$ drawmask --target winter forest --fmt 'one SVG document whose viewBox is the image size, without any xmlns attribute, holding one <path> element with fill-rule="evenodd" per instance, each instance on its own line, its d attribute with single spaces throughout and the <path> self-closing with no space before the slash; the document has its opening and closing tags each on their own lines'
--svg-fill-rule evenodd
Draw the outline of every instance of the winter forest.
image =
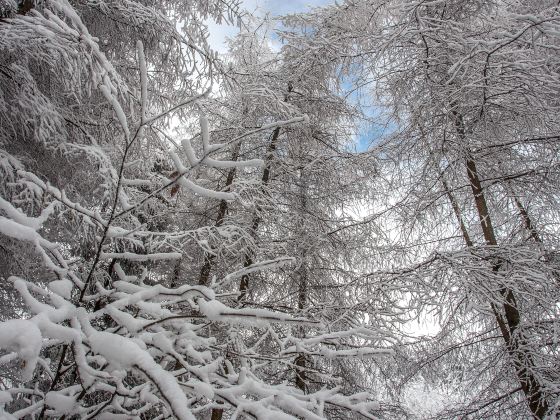
<svg viewBox="0 0 560 420">
<path fill-rule="evenodd" d="M 556 0 L 338 0 L 273 15 L 253 3 L 235 0 L 0 0 L 0 419 L 177 419 L 181 420 L 394 419 L 560 419 L 560 3 Z M 221 50 L 209 41 L 217 29 L 236 28 Z"/>
</svg>

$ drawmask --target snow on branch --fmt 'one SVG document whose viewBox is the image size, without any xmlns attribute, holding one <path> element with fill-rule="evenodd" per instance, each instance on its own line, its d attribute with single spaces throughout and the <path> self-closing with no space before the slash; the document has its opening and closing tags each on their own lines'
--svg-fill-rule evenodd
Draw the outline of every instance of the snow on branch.
<svg viewBox="0 0 560 420">
<path fill-rule="evenodd" d="M 197 301 L 200 312 L 208 319 L 214 321 L 219 321 L 229 323 L 237 323 L 242 324 L 246 323 L 253 324 L 253 323 L 260 324 L 273 322 L 280 323 L 289 323 L 301 325 L 311 325 L 320 326 L 320 322 L 311 320 L 306 318 L 299 318 L 293 317 L 288 314 L 261 309 L 251 309 L 247 308 L 237 309 L 230 308 L 217 300 L 208 301 L 202 300 Z"/>
<path fill-rule="evenodd" d="M 306 115 L 276 121 L 245 132 L 219 144 L 213 142 L 210 124 L 206 115 L 199 116 L 200 136 L 182 141 L 182 150 L 169 151 L 146 128 L 161 125 L 174 113 L 210 96 L 217 59 L 210 51 L 202 69 L 191 52 L 207 53 L 206 30 L 199 17 L 219 14 L 194 1 L 178 11 L 194 36 L 172 38 L 180 47 L 164 45 L 156 31 L 145 33 L 135 18 L 153 9 L 132 1 L 122 6 L 89 1 L 76 8 L 67 0 L 51 0 L 26 14 L 0 22 L 0 39 L 0 47 L 10 59 L 0 64 L 0 81 L 8 88 L 0 100 L 2 122 L 16 109 L 18 121 L 0 133 L 0 167 L 6 176 L 0 187 L 0 238 L 3 252 L 14 257 L 18 277 L 9 277 L 10 292 L 19 294 L 25 307 L 9 304 L 21 318 L 0 322 L 0 365 L 12 375 L 0 392 L 0 417 L 135 418 L 174 418 L 192 420 L 220 407 L 237 417 L 325 419 L 327 406 L 353 411 L 371 419 L 374 408 L 370 394 L 344 396 L 338 388 L 304 393 L 286 377 L 270 379 L 277 372 L 294 372 L 294 356 L 303 354 L 327 365 L 350 357 L 386 354 L 371 346 L 351 347 L 352 338 L 366 344 L 366 334 L 336 333 L 316 311 L 279 306 L 239 307 L 232 282 L 248 275 L 275 270 L 295 262 L 282 245 L 259 254 L 249 252 L 259 247 L 258 232 L 248 205 L 240 211 L 232 205 L 227 211 L 240 223 L 207 225 L 183 216 L 205 207 L 203 220 L 213 219 L 214 200 L 233 201 L 239 196 L 230 187 L 200 185 L 192 179 L 196 169 L 233 173 L 233 169 L 267 167 L 273 144 L 264 159 L 222 159 L 228 149 L 241 150 L 241 140 L 256 141 L 270 132 L 311 121 Z M 115 10 L 131 16 L 110 29 L 112 38 L 105 40 L 103 30 L 93 34 L 84 23 Z M 210 258 L 221 258 L 220 248 L 232 257 L 212 266 L 214 281 L 200 284 L 200 247 L 205 252 L 202 265 Z M 162 192 L 176 183 L 200 197 L 195 204 L 169 200 Z M 274 121 L 279 114 L 256 116 L 255 121 Z M 305 114 L 294 105 L 280 115 Z M 140 34 L 141 39 L 132 44 L 118 42 Z M 44 78 L 28 63 L 41 63 Z M 156 63 L 165 51 L 175 58 Z M 321 367 L 306 366 L 322 379 Z M 135 94 L 131 84 L 139 85 L 139 99 Z M 259 182 L 242 178 L 239 184 Z M 286 274 L 281 269 L 270 278 Z M 176 22 L 165 23 L 174 31 Z M 262 96 L 277 89 L 264 89 Z M 187 42 L 190 53 L 181 50 Z M 167 19 L 163 12 L 156 19 Z"/>
<path fill-rule="evenodd" d="M 83 416 L 90 415 L 98 410 L 98 405 L 88 406 L 84 395 L 124 403 L 126 399 L 137 407 L 157 407 L 180 419 L 195 419 L 194 401 L 207 402 L 215 399 L 229 405 L 239 414 L 245 413 L 264 419 L 271 415 L 293 418 L 294 415 L 312 419 L 323 418 L 322 411 L 312 407 L 331 405 L 343 407 L 371 418 L 370 410 L 376 406 L 369 400 L 369 394 L 344 397 L 335 390 L 326 390 L 305 396 L 284 385 L 275 386 L 267 385 L 245 368 L 231 368 L 226 382 L 221 372 L 222 358 L 212 351 L 216 339 L 206 336 L 205 330 L 213 322 L 263 327 L 268 330 L 271 323 L 320 326 L 318 322 L 268 310 L 234 309 L 218 300 L 212 289 L 202 286 L 183 286 L 176 288 L 138 284 L 136 276 L 128 276 L 117 263 L 119 279 L 104 295 L 110 301 L 103 307 L 92 313 L 71 303 L 66 285 L 53 285 L 51 293 L 20 279 L 13 280 L 33 315 L 29 320 L 17 320 L 0 323 L 0 348 L 12 353 L 0 359 L 0 363 L 9 363 L 17 357 L 25 361 L 22 380 L 30 380 L 38 366 L 46 366 L 47 362 L 41 354 L 41 348 L 48 346 L 49 340 L 58 340 L 72 347 L 73 357 L 67 361 L 68 368 L 78 370 L 84 388 L 66 387 L 43 396 L 45 404 L 49 404 L 56 412 L 79 413 Z M 169 309 L 184 302 L 191 308 L 191 315 L 181 316 Z M 105 331 L 96 329 L 104 315 L 109 315 L 115 326 Z M 329 354 L 314 352 L 316 356 L 329 358 L 352 356 L 348 350 Z M 142 380 L 142 391 L 127 384 L 126 377 Z M 365 348 L 354 351 L 357 356 L 368 356 L 373 350 Z M 323 402 L 318 406 L 308 404 L 312 401 Z M 252 359 L 251 352 L 245 356 Z"/>
<path fill-rule="evenodd" d="M 39 188 L 50 195 L 65 206 L 77 212 L 86 218 L 86 220 L 90 220 L 96 222 L 102 226 L 107 226 L 107 221 L 102 218 L 99 213 L 92 211 L 77 203 L 70 200 L 67 196 L 65 192 L 43 181 L 33 173 L 22 170 L 18 170 L 17 173 L 21 178 L 21 182 L 30 184 Z"/>
<path fill-rule="evenodd" d="M 270 270 L 278 268 L 288 264 L 294 263 L 296 259 L 292 257 L 282 257 L 272 260 L 267 260 L 254 263 L 234 272 L 228 274 L 224 278 L 219 284 L 221 287 L 225 286 L 235 279 L 238 279 L 246 275 L 256 272 L 264 270 Z"/>
<path fill-rule="evenodd" d="M 172 260 L 176 260 L 181 258 L 183 254 L 175 252 L 163 253 L 141 254 L 137 254 L 130 252 L 126 252 L 120 253 L 113 252 L 109 253 L 101 253 L 99 258 L 103 260 L 114 259 L 118 259 L 141 262 L 142 261 L 151 261 Z"/>
</svg>

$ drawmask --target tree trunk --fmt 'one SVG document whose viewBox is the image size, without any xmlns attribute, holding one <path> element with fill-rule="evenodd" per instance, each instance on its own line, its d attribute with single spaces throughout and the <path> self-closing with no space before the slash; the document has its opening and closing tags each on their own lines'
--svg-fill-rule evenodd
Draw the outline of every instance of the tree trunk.
<svg viewBox="0 0 560 420">
<path fill-rule="evenodd" d="M 299 281 L 298 288 L 298 299 L 297 303 L 300 314 L 307 306 L 308 291 L 307 250 L 307 245 L 300 239 L 298 246 L 301 247 L 301 264 L 298 270 L 298 277 Z M 302 233 L 305 232 L 305 219 L 307 211 L 307 195 L 308 193 L 306 175 L 302 167 L 300 170 L 300 210 L 298 231 Z M 307 355 L 302 352 L 295 358 L 295 386 L 307 394 L 307 378 L 306 374 L 307 360 Z M 298 327 L 298 335 L 302 338 L 306 337 L 304 327 Z"/>
<path fill-rule="evenodd" d="M 519 328 L 521 318 L 514 292 L 504 285 L 499 285 L 505 322 L 495 305 L 491 305 L 507 349 L 510 356 L 530 410 L 535 418 L 543 419 L 549 410 L 548 405 L 540 384 L 533 373 L 534 363 L 531 356 L 526 350 L 525 341 Z M 485 241 L 488 246 L 498 246 L 495 232 L 489 212 L 487 203 L 474 158 L 469 154 L 466 159 L 466 169 Z M 454 111 L 456 131 L 461 141 L 466 142 L 466 135 L 462 116 Z M 501 262 L 497 261 L 492 266 L 493 273 L 497 274 L 501 267 Z"/>
<path fill-rule="evenodd" d="M 23 15 L 25 15 L 35 7 L 35 0 L 24 0 L 19 2 L 17 13 Z"/>
<path fill-rule="evenodd" d="M 296 387 L 303 391 L 305 393 L 307 393 L 307 378 L 306 374 L 307 360 L 305 353 L 300 353 L 295 360 L 295 377 L 296 375 L 295 383 Z M 305 250 L 302 255 L 303 260 L 301 269 L 300 267 L 298 298 L 298 308 L 301 312 L 307 305 L 307 270 L 305 264 Z M 303 327 L 299 327 L 299 335 L 303 338 L 305 334 Z"/>
<path fill-rule="evenodd" d="M 267 150 L 267 154 L 265 160 L 265 165 L 261 179 L 261 193 L 264 193 L 270 179 L 272 161 L 274 157 L 274 153 L 277 147 L 277 143 L 280 132 L 280 127 L 277 127 L 273 132 L 271 140 Z M 239 286 L 239 291 L 238 302 L 243 302 L 246 296 L 249 286 L 249 274 L 244 274 L 241 278 Z M 252 219 L 250 234 L 253 238 L 256 238 L 261 219 L 260 214 L 260 208 L 257 207 Z M 248 248 L 245 254 L 243 267 L 246 268 L 253 264 L 253 256 L 251 250 Z"/>
<path fill-rule="evenodd" d="M 473 246 L 473 243 L 469 235 L 465 224 L 463 220 L 459 206 L 454 197 L 449 187 L 442 174 L 440 174 L 445 191 L 446 195 L 449 200 L 460 227 L 464 241 L 469 248 Z"/>
<path fill-rule="evenodd" d="M 204 263 L 201 269 L 199 277 L 199 285 L 207 285 L 214 261 L 216 257 L 215 254 L 205 253 L 204 258 Z M 228 202 L 221 199 L 214 227 L 219 227 L 222 225 L 226 214 L 228 210 Z M 226 191 L 231 186 L 235 177 L 236 168 L 232 168 L 228 173 L 226 180 L 225 187 Z M 237 143 L 232 153 L 231 161 L 235 161 L 238 159 L 241 145 L 241 143 Z"/>
<path fill-rule="evenodd" d="M 261 193 L 264 193 L 265 189 L 269 183 L 271 171 L 271 165 L 277 145 L 280 132 L 280 127 L 278 127 L 273 131 L 265 159 L 265 165 L 261 179 Z M 249 274 L 245 274 L 240 278 L 238 301 L 241 305 L 246 297 L 249 287 L 249 283 L 250 279 Z M 259 226 L 261 221 L 260 212 L 261 208 L 257 207 L 253 216 L 250 233 L 253 238 L 256 238 Z M 243 267 L 246 268 L 254 263 L 252 251 L 248 249 L 245 254 Z M 289 96 L 293 89 L 292 85 L 288 84 L 287 92 L 284 98 L 284 102 L 288 102 Z"/>
<path fill-rule="evenodd" d="M 543 242 L 534 225 L 527 211 L 520 201 L 517 197 L 513 195 L 513 199 L 518 209 L 520 215 L 523 220 L 526 229 L 529 233 L 532 239 L 537 243 L 542 244 Z"/>
<path fill-rule="evenodd" d="M 199 278 L 199 285 L 208 285 L 208 281 L 216 256 L 213 254 L 205 253 L 203 266 L 202 266 Z M 215 224 L 215 227 L 220 227 L 223 223 L 226 214 L 228 210 L 228 202 L 222 199 L 219 206 Z M 235 175 L 237 169 L 233 168 L 228 172 L 225 187 L 227 189 L 232 185 Z M 223 415 L 223 409 L 219 408 L 213 408 L 211 414 L 211 420 L 221 420 Z M 238 143 L 233 151 L 231 160 L 235 161 L 238 159 L 241 145 L 241 143 Z"/>
<path fill-rule="evenodd" d="M 270 168 L 280 131 L 280 126 L 273 131 L 272 138 L 267 151 L 265 166 L 261 180 L 261 188 L 264 189 L 268 183 L 270 178 Z M 213 255 L 208 255 L 205 259 L 205 263 L 201 270 L 200 281 L 207 283 L 214 257 Z M 242 302 L 246 296 L 249 285 L 249 277 L 246 273 L 240 280 L 238 302 Z M 257 210 L 253 218 L 250 232 L 251 236 L 256 237 L 257 232 L 261 219 Z M 227 210 L 227 202 L 221 201 L 218 216 L 216 220 L 216 224 L 222 224 Z M 213 408 L 211 415 L 211 420 L 222 420 L 224 410 L 220 408 Z M 243 267 L 247 267 L 253 264 L 253 258 L 250 250 L 246 250 Z M 226 185 L 232 185 L 234 173 L 232 169 L 228 175 L 228 179 L 226 181 Z M 238 153 L 235 158 L 237 160 Z"/>
<path fill-rule="evenodd" d="M 511 289 L 502 286 L 499 291 L 503 299 L 503 312 L 505 316 L 506 324 L 498 312 L 494 312 L 509 354 L 512 359 L 521 386 L 527 400 L 528 405 L 534 417 L 542 420 L 549 410 L 547 402 L 541 388 L 540 384 L 532 372 L 535 366 L 531 356 L 525 348 L 525 340 L 518 328 L 521 322 L 521 316 L 514 293 Z M 478 175 L 475 161 L 470 156 L 467 160 L 467 170 L 481 225 L 486 243 L 492 246 L 498 245 L 480 180 Z M 496 262 L 493 267 L 493 272 L 498 273 L 501 266 L 501 262 Z"/>
</svg>

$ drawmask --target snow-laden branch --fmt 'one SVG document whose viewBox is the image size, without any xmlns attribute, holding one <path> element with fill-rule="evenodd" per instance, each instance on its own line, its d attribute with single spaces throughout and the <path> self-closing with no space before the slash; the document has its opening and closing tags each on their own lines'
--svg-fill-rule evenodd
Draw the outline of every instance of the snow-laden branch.
<svg viewBox="0 0 560 420">
<path fill-rule="evenodd" d="M 174 252 L 162 253 L 142 254 L 138 254 L 130 252 L 126 252 L 118 253 L 115 252 L 107 253 L 102 252 L 99 258 L 103 260 L 114 259 L 118 259 L 141 262 L 144 261 L 178 260 L 182 257 L 181 253 Z"/>
<path fill-rule="evenodd" d="M 292 257 L 282 257 L 272 260 L 259 261 L 241 269 L 234 272 L 228 274 L 224 278 L 219 284 L 222 287 L 226 286 L 232 281 L 240 278 L 251 273 L 266 270 L 270 270 L 278 268 L 288 264 L 294 263 L 296 259 Z"/>
<path fill-rule="evenodd" d="M 200 311 L 204 316 L 210 320 L 228 323 L 237 323 L 242 324 L 246 323 L 253 324 L 258 324 L 274 322 L 281 323 L 286 323 L 302 325 L 311 325 L 320 326 L 320 322 L 304 318 L 293 317 L 288 314 L 261 309 L 252 309 L 248 308 L 236 309 L 228 307 L 217 300 L 207 301 L 198 299 L 197 303 Z"/>
<path fill-rule="evenodd" d="M 226 381 L 221 372 L 222 359 L 213 353 L 214 338 L 205 337 L 204 329 L 213 322 L 260 326 L 268 330 L 272 324 L 286 324 L 320 326 L 318 322 L 268 310 L 242 309 L 231 308 L 218 300 L 212 289 L 202 286 L 183 286 L 176 288 L 167 288 L 160 285 L 149 286 L 138 282 L 137 276 L 128 276 L 117 263 L 118 281 L 103 295 L 108 301 L 105 307 L 91 313 L 72 304 L 65 284 L 53 284 L 51 293 L 20 279 L 14 279 L 16 287 L 23 297 L 33 316 L 28 320 L 0 323 L 0 348 L 11 353 L 1 361 L 8 363 L 16 357 L 25 361 L 24 379 L 29 380 L 37 366 L 46 366 L 40 350 L 54 339 L 72 346 L 74 356 L 68 367 L 77 369 L 84 386 L 63 388 L 40 396 L 45 404 L 53 404 L 60 410 L 68 409 L 67 413 L 94 413 L 98 406 L 88 407 L 83 395 L 96 395 L 123 402 L 125 398 L 139 407 L 155 407 L 159 405 L 177 418 L 194 419 L 193 401 L 220 401 L 229 405 L 240 414 L 244 413 L 265 420 L 271 415 L 293 418 L 322 419 L 324 405 L 340 406 L 372 419 L 371 410 L 377 407 L 368 393 L 344 397 L 335 390 L 325 390 L 308 395 L 304 395 L 285 385 L 268 386 L 245 367 L 238 369 L 231 367 Z M 166 308 L 183 303 L 188 305 L 196 316 L 189 321 Z M 308 354 L 331 359 L 352 356 L 349 351 L 326 352 L 309 350 Z M 109 331 L 98 330 L 99 321 L 108 315 L 117 326 Z M 124 379 L 128 374 L 137 377 L 144 385 L 139 389 L 128 386 Z M 359 356 L 370 356 L 373 350 L 365 348 L 353 351 Z M 291 348 L 287 348 L 279 354 L 286 358 Z M 39 405 L 29 407 L 30 413 L 41 409 Z M 310 405 L 311 400 L 320 403 Z M 169 370 L 169 361 L 174 368 Z M 185 375 L 184 381 L 177 380 Z"/>
<path fill-rule="evenodd" d="M 107 221 L 102 218 L 98 212 L 92 211 L 69 199 L 64 191 L 53 186 L 48 183 L 44 182 L 33 173 L 21 170 L 17 170 L 17 174 L 21 177 L 21 182 L 31 184 L 32 189 L 35 186 L 39 188 L 50 195 L 65 206 L 75 211 L 83 216 L 85 216 L 86 220 L 90 220 L 95 222 L 102 226 L 107 226 Z"/>
</svg>

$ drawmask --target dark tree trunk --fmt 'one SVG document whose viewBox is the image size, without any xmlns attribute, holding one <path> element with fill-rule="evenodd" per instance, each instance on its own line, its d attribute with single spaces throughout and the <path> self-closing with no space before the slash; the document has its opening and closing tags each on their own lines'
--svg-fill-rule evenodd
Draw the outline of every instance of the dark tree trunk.
<svg viewBox="0 0 560 420">
<path fill-rule="evenodd" d="M 503 285 L 499 285 L 502 302 L 502 312 L 493 303 L 491 305 L 502 336 L 530 410 L 534 417 L 538 419 L 543 419 L 549 410 L 547 402 L 541 386 L 537 379 L 533 374 L 534 364 L 533 360 L 526 348 L 522 332 L 519 328 L 521 317 L 514 292 L 509 288 Z M 497 246 L 498 244 L 488 207 L 487 202 L 474 158 L 469 154 L 466 159 L 466 169 L 486 245 Z M 466 144 L 466 133 L 463 118 L 459 113 L 453 112 L 457 134 L 462 142 Z M 501 266 L 501 262 L 495 261 L 492 268 L 495 274 L 499 273 Z"/>
<path fill-rule="evenodd" d="M 199 275 L 199 285 L 207 285 L 209 278 L 215 259 L 215 255 L 210 253 L 205 253 L 204 258 L 204 262 Z M 219 228 L 223 223 L 228 210 L 228 202 L 225 200 L 221 200 L 220 203 L 214 226 Z M 233 167 L 228 173 L 226 180 L 225 187 L 226 191 L 232 184 L 237 170 Z M 231 159 L 232 161 L 236 161 L 238 159 L 240 150 L 241 143 L 238 143 L 233 151 Z"/>
<path fill-rule="evenodd" d="M 270 180 L 271 166 L 275 151 L 277 147 L 278 138 L 280 133 L 280 129 L 278 126 L 273 132 L 272 137 L 267 150 L 267 154 L 265 160 L 265 165 L 261 179 L 261 192 L 264 192 Z M 248 274 L 244 274 L 241 278 L 239 286 L 239 291 L 238 302 L 243 302 L 248 291 L 250 278 Z M 252 219 L 250 234 L 253 238 L 257 238 L 258 229 L 261 222 L 260 212 L 260 208 L 257 208 Z M 251 250 L 247 250 L 244 259 L 244 268 L 248 267 L 253 264 L 253 256 Z"/>
<path fill-rule="evenodd" d="M 506 322 L 494 307 L 493 310 L 508 352 L 512 360 L 521 386 L 527 400 L 528 405 L 534 417 L 538 419 L 543 419 L 549 410 L 548 405 L 540 384 L 533 373 L 534 363 L 531 356 L 527 351 L 525 346 L 526 342 L 519 328 L 521 317 L 514 292 L 507 287 L 501 286 L 500 291 L 503 302 L 502 307 Z M 475 161 L 469 157 L 466 163 L 468 176 L 471 183 L 471 187 L 484 237 L 487 245 L 494 246 L 498 245 L 480 180 Z M 495 262 L 493 266 L 493 272 L 498 273 L 501 267 L 501 262 Z"/>
</svg>

